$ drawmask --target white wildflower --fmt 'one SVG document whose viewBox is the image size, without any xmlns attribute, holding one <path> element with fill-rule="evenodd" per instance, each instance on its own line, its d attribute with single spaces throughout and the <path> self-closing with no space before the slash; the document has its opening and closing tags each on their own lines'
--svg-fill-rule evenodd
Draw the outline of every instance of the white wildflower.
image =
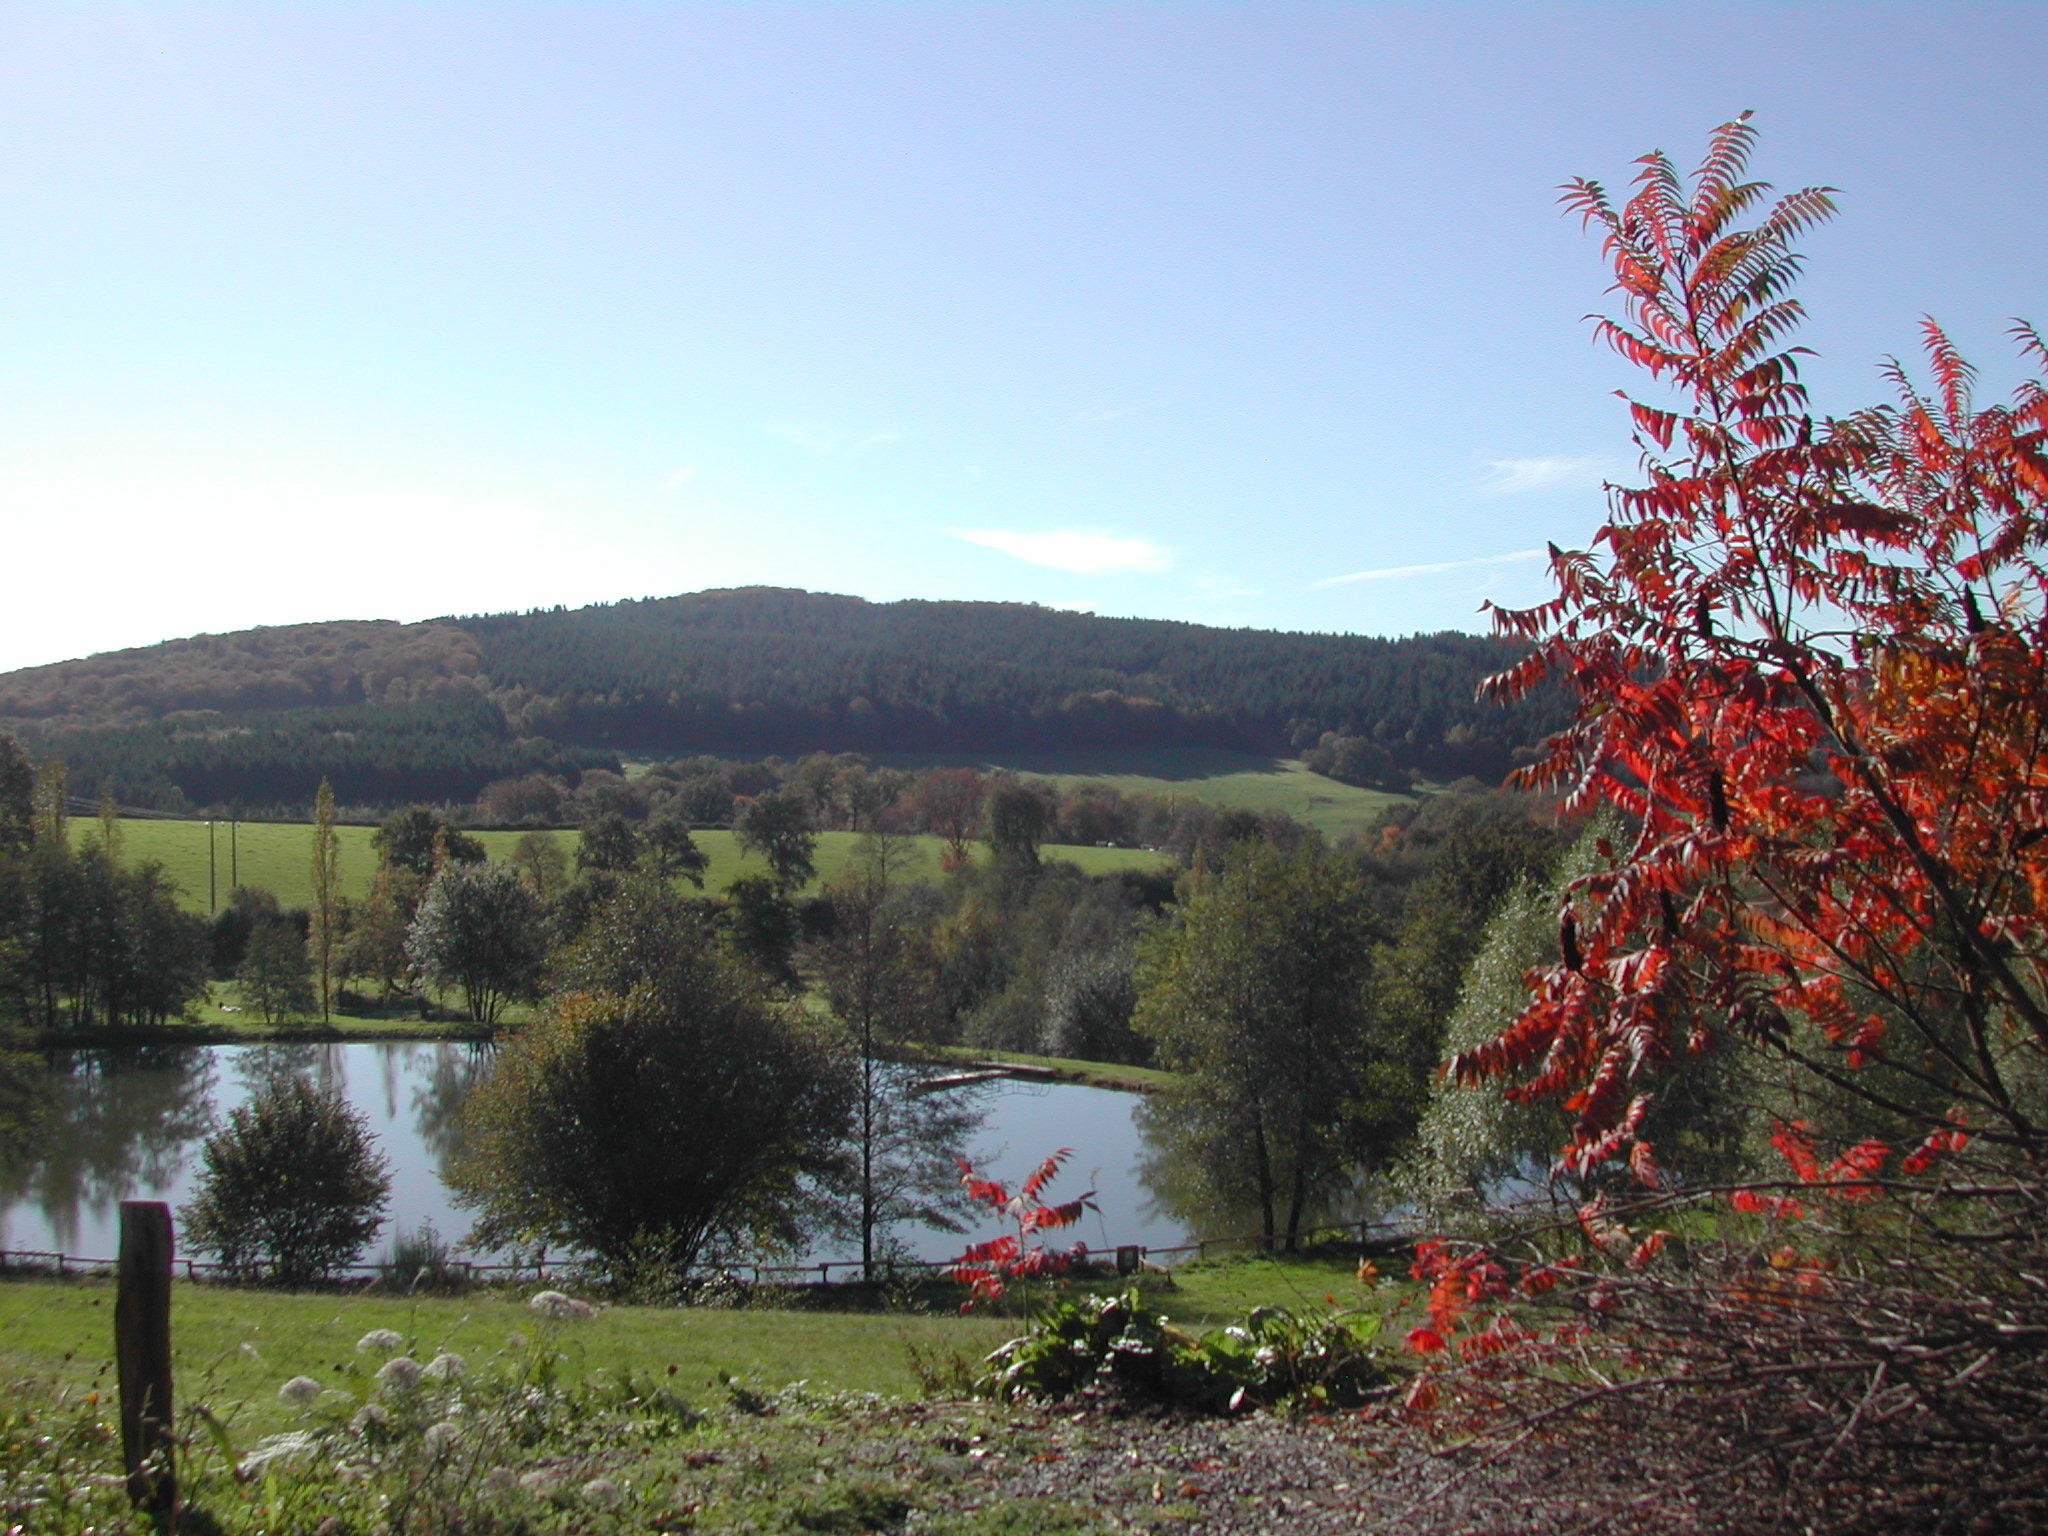
<svg viewBox="0 0 2048 1536">
<path fill-rule="evenodd" d="M 595 1309 L 587 1303 L 574 1299 L 559 1291 L 545 1290 L 531 1298 L 530 1307 L 544 1316 L 559 1321 L 583 1320 L 594 1316 Z"/>
<path fill-rule="evenodd" d="M 386 1328 L 378 1328 L 365 1333 L 358 1341 L 355 1348 L 360 1352 L 391 1356 L 403 1346 L 403 1336 L 394 1330 Z"/>
<path fill-rule="evenodd" d="M 460 1355 L 444 1351 L 437 1354 L 425 1367 L 423 1373 L 426 1379 L 438 1382 L 447 1382 L 459 1379 L 467 1372 L 466 1360 Z"/>
<path fill-rule="evenodd" d="M 282 1384 L 278 1390 L 279 1399 L 293 1407 L 304 1408 L 318 1398 L 322 1389 L 320 1383 L 312 1378 L 302 1375 L 291 1378 Z"/>
<path fill-rule="evenodd" d="M 408 1356 L 397 1356 L 387 1361 L 378 1371 L 375 1378 L 380 1385 L 397 1391 L 406 1391 L 417 1387 L 423 1374 L 423 1367 L 415 1360 Z"/>
<path fill-rule="evenodd" d="M 586 1501 L 601 1508 L 611 1508 L 620 1501 L 620 1491 L 616 1484 L 607 1478 L 594 1478 L 582 1485 L 581 1493 Z"/>
<path fill-rule="evenodd" d="M 306 1432 L 294 1432 L 265 1438 L 242 1458 L 240 1465 L 244 1472 L 253 1474 L 275 1461 L 285 1461 L 314 1449 L 314 1438 Z"/>
<path fill-rule="evenodd" d="M 510 1351 L 521 1351 L 527 1348 L 530 1341 L 525 1334 L 516 1330 L 507 1334 L 506 1346 Z"/>
<path fill-rule="evenodd" d="M 423 1441 L 429 1452 L 439 1455 L 450 1453 L 462 1438 L 462 1427 L 451 1421 L 444 1420 L 429 1427 L 423 1435 Z"/>
<path fill-rule="evenodd" d="M 552 1493 L 555 1485 L 552 1477 L 544 1471 L 533 1470 L 519 1476 L 518 1483 L 523 1490 L 536 1497 L 545 1497 Z"/>
<path fill-rule="evenodd" d="M 389 1412 L 382 1404 L 370 1403 L 361 1407 L 351 1419 L 350 1427 L 353 1432 L 360 1435 L 385 1428 L 389 1422 Z"/>
<path fill-rule="evenodd" d="M 487 1492 L 499 1496 L 509 1495 L 520 1487 L 520 1478 L 510 1467 L 496 1466 L 487 1471 L 482 1480 L 482 1485 Z"/>
</svg>

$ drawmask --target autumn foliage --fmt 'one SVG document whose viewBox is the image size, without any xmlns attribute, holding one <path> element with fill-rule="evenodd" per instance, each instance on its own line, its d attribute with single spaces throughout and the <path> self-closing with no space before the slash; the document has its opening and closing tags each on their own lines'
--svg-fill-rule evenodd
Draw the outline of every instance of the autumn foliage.
<svg viewBox="0 0 2048 1536">
<path fill-rule="evenodd" d="M 1866 1184 L 1895 1149 L 1911 1174 L 1967 1141 L 1982 1151 L 2048 1154 L 2038 1083 L 2048 1037 L 2048 589 L 2048 389 L 2035 377 L 2002 406 L 1973 401 L 1973 371 L 1934 320 L 1922 325 L 1928 384 L 1888 361 L 1895 402 L 1834 420 L 1813 417 L 1799 373 L 1796 240 L 1833 212 L 1828 188 L 1778 197 L 1745 174 L 1755 132 L 1745 118 L 1719 128 L 1701 167 L 1686 179 L 1662 153 L 1646 155 L 1625 203 L 1583 178 L 1565 188 L 1565 204 L 1602 237 L 1621 314 L 1597 320 L 1598 333 L 1667 395 L 1630 403 L 1645 483 L 1610 490 L 1610 515 L 1587 552 L 1552 551 L 1557 596 L 1534 609 L 1495 612 L 1497 629 L 1532 643 L 1529 660 L 1487 685 L 1505 699 L 1557 678 L 1577 700 L 1576 718 L 1521 779 L 1563 791 L 1570 810 L 1618 806 L 1633 832 L 1561 912 L 1558 963 L 1533 976 L 1531 1002 L 1505 1033 L 1453 1063 L 1461 1079 L 1512 1078 L 1511 1095 L 1560 1097 L 1575 1116 L 1564 1165 L 1579 1173 L 1624 1155 L 1643 1184 L 1659 1178 L 1642 1130 L 1661 1069 L 1735 1038 L 1767 1048 L 1831 1092 L 1854 1096 L 1912 1139 L 1864 1145 L 1839 1175 L 1820 1157 L 1812 1181 Z M 2022 323 L 2012 331 L 2029 370 L 2048 362 L 2041 335 Z"/>
<path fill-rule="evenodd" d="M 1063 1147 L 1042 1161 L 1013 1192 L 1007 1184 L 983 1177 L 969 1161 L 958 1157 L 962 1187 L 968 1201 L 1011 1223 L 1014 1230 L 968 1247 L 951 1270 L 954 1279 L 970 1287 L 970 1303 L 1001 1296 L 1012 1280 L 1046 1277 L 1062 1273 L 1077 1254 L 1047 1247 L 1042 1234 L 1074 1225 L 1086 1211 L 1096 1209 L 1093 1189 L 1074 1199 L 1052 1206 L 1041 1197 L 1074 1151 Z"/>
</svg>

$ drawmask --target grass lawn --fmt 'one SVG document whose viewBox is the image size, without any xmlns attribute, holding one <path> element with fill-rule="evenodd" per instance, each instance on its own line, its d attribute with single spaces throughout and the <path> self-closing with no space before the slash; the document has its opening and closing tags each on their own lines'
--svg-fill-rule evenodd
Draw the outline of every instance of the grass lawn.
<svg viewBox="0 0 2048 1536">
<path fill-rule="evenodd" d="M 1184 1424 L 950 1399 L 988 1351 L 1020 1330 L 1016 1316 L 609 1307 L 584 1320 L 548 1321 L 509 1291 L 427 1299 L 277 1293 L 177 1284 L 173 1294 L 174 1392 L 183 1431 L 179 1491 L 221 1536 L 375 1530 L 517 1530 L 537 1536 L 615 1536 L 651 1531 L 861 1532 L 915 1527 L 934 1536 L 1093 1536 L 1115 1531 L 1207 1528 L 1203 1498 L 1239 1529 L 1249 1501 L 1263 1507 L 1290 1482 L 1262 1477 L 1267 1458 L 1248 1444 L 1236 1487 L 1206 1492 L 1238 1428 L 1212 1427 L 1202 1483 L 1189 1480 Z M 0 1527 L 33 1536 L 143 1536 L 149 1523 L 125 1503 L 118 1471 L 110 1280 L 0 1280 Z M 1153 1291 L 1152 1306 L 1197 1329 L 1242 1317 L 1247 1302 L 1319 1307 L 1363 1296 L 1339 1264 L 1204 1265 L 1180 1290 Z M 467 1362 L 451 1375 L 409 1364 L 415 1385 L 383 1382 L 383 1353 L 356 1348 L 371 1329 L 392 1329 L 413 1363 L 450 1351 Z M 1069 1461 L 1050 1486 L 1018 1486 L 1034 1467 Z M 1342 1492 L 1352 1464 L 1342 1460 L 1321 1478 Z M 1263 1446 L 1281 1431 L 1249 1426 Z M 1391 1306 L 1391 1286 L 1370 1299 Z"/>
<path fill-rule="evenodd" d="M 516 1294 L 494 1290 L 449 1299 L 274 1292 L 178 1282 L 173 1293 L 174 1372 L 180 1401 L 204 1400 L 224 1415 L 232 1408 L 259 1435 L 278 1428 L 287 1416 L 276 1388 L 296 1374 L 324 1380 L 359 1358 L 355 1342 L 372 1329 L 395 1329 L 421 1361 L 444 1349 L 480 1362 L 504 1350 L 511 1335 L 550 1331 L 569 1371 L 588 1376 L 666 1375 L 683 1398 L 709 1403 L 724 1397 L 721 1372 L 768 1391 L 802 1380 L 833 1389 L 913 1396 L 918 1389 L 909 1346 L 977 1358 L 1017 1331 L 1016 1320 L 975 1316 L 608 1306 L 587 1322 L 546 1324 Z M 111 1280 L 14 1279 L 0 1285 L 0 1375 L 49 1377 L 79 1387 L 112 1388 L 114 1286 Z"/>
<path fill-rule="evenodd" d="M 876 761 L 903 767 L 948 766 L 1002 767 L 1055 781 L 1065 790 L 1101 785 L 1128 795 L 1184 796 L 1226 807 L 1283 812 L 1335 838 L 1364 829 L 1388 806 L 1414 797 L 1345 785 L 1310 772 L 1301 762 L 1208 748 L 1159 748 L 1155 749 L 1102 749 L 1008 755 L 999 764 L 969 755 L 941 756 L 876 754 Z"/>
<path fill-rule="evenodd" d="M 989 1061 L 1048 1068 L 1054 1072 L 1060 1081 L 1131 1092 L 1151 1092 L 1174 1086 L 1179 1080 L 1178 1074 L 1151 1068 L 1011 1052 L 984 1050 L 966 1046 L 942 1045 L 917 1045 L 911 1048 L 917 1057 L 965 1063 Z"/>
<path fill-rule="evenodd" d="M 124 858 L 158 860 L 179 888 L 182 902 L 190 910 L 207 912 L 210 887 L 219 907 L 236 882 L 270 889 L 287 908 L 310 903 L 311 824 L 239 822 L 231 837 L 227 822 L 212 823 L 212 877 L 209 881 L 209 824 L 199 821 L 123 819 L 121 836 Z M 743 856 L 731 831 L 707 830 L 693 834 L 710 861 L 705 889 L 717 894 L 742 875 L 765 873 L 761 859 Z M 366 895 L 376 866 L 371 827 L 338 827 L 342 891 L 354 899 Z M 1090 874 L 1161 867 L 1162 856 L 1142 850 L 1051 847 L 1042 850 L 1045 859 L 1071 861 Z M 851 859 L 860 836 L 847 832 L 819 833 L 815 889 L 837 877 Z M 907 878 L 937 878 L 942 840 L 920 836 L 908 839 L 915 853 L 905 869 Z M 506 859 L 523 832 L 485 831 L 477 834 L 492 859 Z M 74 838 L 97 835 L 97 821 L 78 816 L 71 821 Z M 572 858 L 579 834 L 570 830 L 555 832 Z"/>
<path fill-rule="evenodd" d="M 173 1288 L 174 1367 L 180 1400 L 204 1400 L 224 1415 L 232 1407 L 259 1433 L 270 1432 L 287 1417 L 275 1389 L 296 1374 L 323 1380 L 359 1361 L 355 1342 L 372 1329 L 395 1329 L 421 1361 L 444 1349 L 480 1361 L 507 1349 L 510 1336 L 549 1332 L 571 1371 L 590 1377 L 662 1374 L 685 1399 L 711 1401 L 724 1395 L 721 1372 L 768 1391 L 802 1380 L 822 1389 L 914 1396 L 920 1385 L 912 1356 L 971 1363 L 1017 1332 L 1035 1293 L 1026 1289 L 1006 1298 L 1002 1315 L 937 1311 L 835 1311 L 612 1306 L 585 1322 L 550 1324 L 536 1316 L 519 1293 L 497 1287 L 451 1298 L 276 1292 L 178 1281 Z M 41 1376 L 82 1389 L 111 1388 L 115 1287 L 110 1278 L 0 1280 L 0 1379 Z M 1241 1320 L 1256 1306 L 1273 1304 L 1300 1310 L 1391 1300 L 1394 1288 L 1362 1289 L 1350 1257 L 1274 1257 L 1196 1263 L 1175 1271 L 1171 1285 L 1150 1295 L 1154 1308 L 1198 1331 Z M 1109 1291 L 1118 1281 L 1077 1282 L 1075 1289 Z"/>
</svg>

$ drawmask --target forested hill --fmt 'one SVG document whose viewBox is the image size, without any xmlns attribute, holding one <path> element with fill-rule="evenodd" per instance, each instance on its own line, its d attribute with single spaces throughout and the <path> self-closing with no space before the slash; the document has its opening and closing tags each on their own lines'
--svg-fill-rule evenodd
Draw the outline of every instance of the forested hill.
<svg viewBox="0 0 2048 1536">
<path fill-rule="evenodd" d="M 559 772 L 633 753 L 792 754 L 820 750 L 1000 753 L 1077 747 L 1202 745 L 1281 753 L 1311 748 L 1328 732 L 1372 744 L 1367 756 L 1389 774 L 1494 776 L 1557 722 L 1550 700 L 1505 710 L 1474 701 L 1474 684 L 1515 656 L 1505 643 L 1457 633 L 1392 639 L 1221 629 L 1167 621 L 1104 618 L 1019 604 L 914 601 L 880 604 L 854 598 L 757 587 L 597 606 L 397 624 L 347 621 L 204 636 L 0 675 L 0 720 L 41 756 L 65 756 L 80 788 L 113 779 L 123 800 L 166 805 L 303 801 L 323 773 L 346 802 L 466 797 L 491 779 L 541 768 Z"/>
</svg>

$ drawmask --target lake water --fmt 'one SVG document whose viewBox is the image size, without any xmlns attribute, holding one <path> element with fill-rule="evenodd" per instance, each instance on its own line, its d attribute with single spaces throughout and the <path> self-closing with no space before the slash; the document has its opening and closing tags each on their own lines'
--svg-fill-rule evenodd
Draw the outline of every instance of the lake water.
<svg viewBox="0 0 2048 1536">
<path fill-rule="evenodd" d="M 453 1207 L 439 1176 L 463 1093 L 490 1065 L 485 1050 L 460 1043 L 362 1043 L 220 1046 L 70 1053 L 54 1070 L 57 1108 L 39 1160 L 0 1179 L 0 1249 L 48 1251 L 108 1260 L 118 1251 L 118 1203 L 128 1199 L 164 1200 L 176 1206 L 190 1197 L 203 1137 L 254 1090 L 278 1074 L 302 1072 L 343 1094 L 364 1116 L 391 1164 L 393 1184 L 388 1223 L 364 1258 L 373 1262 L 398 1230 L 411 1231 L 428 1219 L 450 1240 L 467 1233 L 469 1216 Z M 989 1176 L 1014 1182 L 1051 1151 L 1072 1146 L 1076 1155 L 1047 1195 L 1065 1200 L 1094 1187 L 1101 1214 L 1088 1216 L 1074 1238 L 1095 1248 L 1127 1244 L 1166 1248 L 1185 1240 L 1184 1226 L 1155 1210 L 1137 1171 L 1146 1149 L 1134 1118 L 1135 1096 L 1076 1086 L 1006 1083 L 978 1091 L 987 1116 L 966 1150 Z M 992 1224 L 962 1236 L 903 1226 L 897 1234 L 920 1259 L 950 1259 L 969 1240 L 996 1235 Z M 830 1245 L 804 1256 L 809 1263 L 854 1256 L 842 1245 Z"/>
</svg>

